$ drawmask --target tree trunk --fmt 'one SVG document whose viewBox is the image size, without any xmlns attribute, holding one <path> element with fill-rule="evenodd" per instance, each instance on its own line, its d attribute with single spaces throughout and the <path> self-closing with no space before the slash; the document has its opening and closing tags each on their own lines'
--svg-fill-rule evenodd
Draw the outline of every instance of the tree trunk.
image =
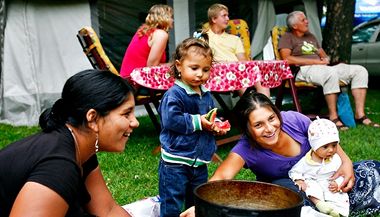
<svg viewBox="0 0 380 217">
<path fill-rule="evenodd" d="M 351 56 L 351 49 L 352 33 L 354 16 L 355 4 L 355 0 L 331 0 L 327 1 L 327 8 L 326 23 L 325 27 L 323 31 L 323 42 L 322 46 L 331 59 L 331 63 L 335 63 L 342 62 L 349 63 Z"/>
</svg>

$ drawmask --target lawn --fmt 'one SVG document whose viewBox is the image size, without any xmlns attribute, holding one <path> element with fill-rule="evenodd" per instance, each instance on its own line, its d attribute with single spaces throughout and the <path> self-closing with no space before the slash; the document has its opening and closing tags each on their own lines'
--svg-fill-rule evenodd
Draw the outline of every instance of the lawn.
<svg viewBox="0 0 380 217">
<path fill-rule="evenodd" d="M 158 195 L 158 177 L 157 172 L 159 159 L 159 155 L 153 155 L 152 152 L 159 144 L 158 136 L 153 127 L 148 117 L 139 117 L 140 127 L 134 131 L 124 153 L 98 153 L 101 167 L 108 186 L 119 204 L 125 204 L 150 196 Z M 380 129 L 377 129 L 363 126 L 362 125 L 345 132 L 341 132 L 341 145 L 354 162 L 365 159 L 373 159 L 380 160 Z M 12 142 L 38 131 L 38 127 L 16 127 L 0 124 L 0 147 L 3 147 Z M 373 120 L 380 123 L 380 90 L 369 90 L 366 107 L 366 111 L 369 117 Z M 236 179 L 253 180 L 254 176 L 249 170 L 241 170 Z M 217 153 L 223 158 L 227 155 L 233 144 L 220 146 Z M 211 175 L 218 165 L 212 162 L 209 166 L 209 174 Z"/>
</svg>

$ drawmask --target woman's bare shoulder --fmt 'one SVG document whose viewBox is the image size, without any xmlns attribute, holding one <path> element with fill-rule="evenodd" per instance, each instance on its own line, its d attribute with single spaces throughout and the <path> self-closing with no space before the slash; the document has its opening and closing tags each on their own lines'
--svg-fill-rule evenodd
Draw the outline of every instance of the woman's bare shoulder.
<svg viewBox="0 0 380 217">
<path fill-rule="evenodd" d="M 166 37 L 167 39 L 168 35 L 168 32 L 165 31 L 161 29 L 156 29 L 153 33 L 153 37 L 158 37 L 162 38 Z"/>
</svg>

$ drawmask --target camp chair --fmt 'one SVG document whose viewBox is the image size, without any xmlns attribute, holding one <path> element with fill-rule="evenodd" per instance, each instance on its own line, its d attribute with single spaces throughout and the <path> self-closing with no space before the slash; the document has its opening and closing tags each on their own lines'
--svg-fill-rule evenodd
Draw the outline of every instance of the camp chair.
<svg viewBox="0 0 380 217">
<path fill-rule="evenodd" d="M 276 99 L 275 105 L 281 110 L 285 90 L 290 90 L 293 99 L 293 103 L 297 111 L 302 113 L 301 105 L 297 94 L 301 91 L 305 91 L 314 92 L 316 96 L 316 101 L 314 101 L 314 112 L 320 112 L 321 105 L 324 105 L 325 103 L 322 87 L 314 84 L 310 82 L 302 81 L 295 81 L 296 75 L 300 69 L 299 66 L 290 65 L 294 78 L 284 81 L 280 87 L 277 94 Z M 288 27 L 284 26 L 274 26 L 271 31 L 272 43 L 276 60 L 282 60 L 278 49 L 278 44 L 281 37 L 283 35 L 288 31 Z M 306 114 L 313 119 L 317 115 L 324 116 L 320 114 Z M 343 82 L 341 80 L 339 84 L 341 88 L 348 85 Z"/>
<path fill-rule="evenodd" d="M 251 55 L 250 40 L 250 35 L 249 28 L 245 20 L 241 19 L 234 19 L 228 21 L 228 25 L 225 31 L 230 34 L 237 35 L 242 40 L 245 52 L 248 59 L 251 59 Z"/>
<path fill-rule="evenodd" d="M 108 70 L 117 75 L 119 75 L 119 73 L 114 66 L 104 51 L 99 39 L 92 27 L 84 27 L 78 31 L 77 37 L 82 47 L 85 54 L 89 60 L 94 69 Z M 135 95 L 135 101 L 136 105 L 144 105 L 145 108 L 155 128 L 158 133 L 160 132 L 160 126 L 159 122 L 150 105 L 152 102 L 157 110 L 159 104 L 159 100 L 162 94 L 163 93 L 157 93 L 150 89 L 148 95 Z"/>
<path fill-rule="evenodd" d="M 250 35 L 249 28 L 245 20 L 241 19 L 233 19 L 228 21 L 228 24 L 225 31 L 230 34 L 232 34 L 238 36 L 242 41 L 245 52 L 248 59 L 251 59 L 250 54 L 251 53 L 250 48 Z M 202 25 L 202 29 L 208 29 L 209 27 L 209 23 L 207 22 Z"/>
<path fill-rule="evenodd" d="M 291 70 L 294 76 L 294 78 L 283 81 L 282 85 L 278 89 L 275 104 L 277 108 L 282 109 L 282 102 L 284 98 L 284 92 L 288 90 L 292 96 L 293 102 L 295 109 L 302 114 L 302 110 L 298 95 L 298 93 L 302 90 L 310 91 L 311 90 L 321 89 L 322 88 L 312 83 L 303 81 L 295 81 L 296 74 L 300 69 L 299 67 L 294 65 L 290 65 Z M 274 26 L 271 32 L 272 42 L 274 53 L 274 55 L 277 60 L 282 60 L 278 49 L 278 44 L 281 37 L 283 35 L 289 30 L 286 26 Z M 324 103 L 323 93 L 320 90 L 318 94 L 317 92 L 318 101 L 323 101 L 320 103 Z M 319 107 L 319 105 L 321 104 L 317 103 Z"/>
<path fill-rule="evenodd" d="M 297 66 L 293 65 L 290 66 L 292 72 L 294 76 L 294 78 L 288 80 L 283 82 L 283 84 L 279 87 L 278 92 L 276 98 L 275 104 L 280 110 L 282 107 L 282 103 L 286 89 L 290 89 L 290 94 L 291 94 L 296 111 L 302 113 L 301 105 L 298 96 L 298 91 L 303 90 L 309 90 L 316 89 L 319 87 L 312 83 L 303 81 L 295 81 L 295 79 L 297 72 L 301 69 Z M 274 26 L 272 29 L 271 33 L 274 55 L 277 60 L 281 60 L 281 57 L 278 48 L 278 44 L 281 37 L 283 35 L 289 30 L 286 26 Z"/>
</svg>

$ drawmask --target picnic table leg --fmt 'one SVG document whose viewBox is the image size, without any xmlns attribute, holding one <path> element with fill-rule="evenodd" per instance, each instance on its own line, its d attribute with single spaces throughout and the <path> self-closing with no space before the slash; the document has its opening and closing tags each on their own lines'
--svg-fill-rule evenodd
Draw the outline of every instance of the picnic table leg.
<svg viewBox="0 0 380 217">
<path fill-rule="evenodd" d="M 223 161 L 221 157 L 217 154 L 215 153 L 212 158 L 212 161 L 216 163 L 221 163 Z"/>
</svg>

